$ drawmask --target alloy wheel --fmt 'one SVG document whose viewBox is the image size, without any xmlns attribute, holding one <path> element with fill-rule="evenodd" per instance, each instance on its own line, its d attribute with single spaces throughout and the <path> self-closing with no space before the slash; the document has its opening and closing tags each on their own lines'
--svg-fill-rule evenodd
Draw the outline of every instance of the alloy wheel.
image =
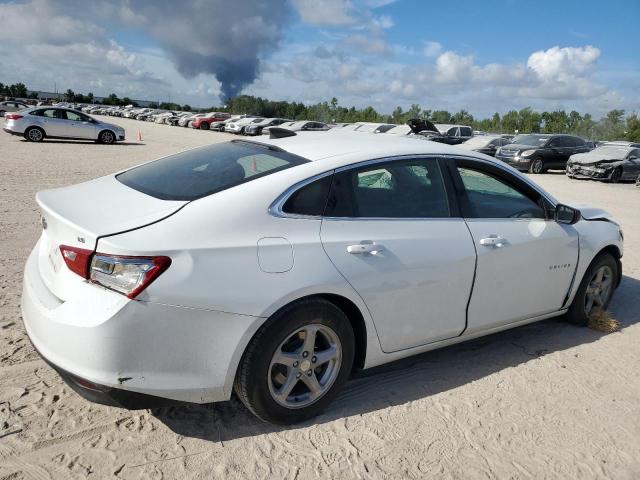
<svg viewBox="0 0 640 480">
<path fill-rule="evenodd" d="M 28 133 L 29 140 L 34 141 L 32 142 L 37 142 L 41 141 L 43 137 L 42 133 L 39 129 L 35 128 L 32 128 Z"/>
<path fill-rule="evenodd" d="M 608 265 L 603 265 L 595 271 L 587 287 L 585 294 L 585 312 L 588 316 L 596 308 L 605 308 L 612 294 L 613 280 L 613 273 L 611 269 Z"/>
<path fill-rule="evenodd" d="M 113 143 L 114 139 L 114 137 L 112 133 L 107 131 L 102 133 L 102 142 L 106 144 L 110 144 Z"/>
<path fill-rule="evenodd" d="M 616 168 L 612 173 L 610 178 L 610 182 L 613 183 L 619 183 L 621 179 L 622 175 L 622 171 L 620 168 Z"/>
<path fill-rule="evenodd" d="M 317 324 L 309 324 L 287 336 L 274 353 L 268 371 L 268 379 L 269 390 L 273 399 L 279 404 L 287 408 L 293 409 L 306 407 L 314 403 L 330 390 L 339 374 L 342 361 L 342 347 L 338 336 L 334 330 L 325 325 Z"/>
<path fill-rule="evenodd" d="M 535 159 L 533 162 L 531 169 L 533 173 L 538 174 L 542 172 L 543 168 L 543 163 L 541 159 Z"/>
</svg>

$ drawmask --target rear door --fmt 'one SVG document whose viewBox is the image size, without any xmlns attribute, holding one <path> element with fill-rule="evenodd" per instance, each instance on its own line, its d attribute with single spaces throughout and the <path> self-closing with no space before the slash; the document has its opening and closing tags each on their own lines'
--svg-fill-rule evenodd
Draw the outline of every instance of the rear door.
<svg viewBox="0 0 640 480">
<path fill-rule="evenodd" d="M 63 111 L 56 109 L 46 109 L 42 111 L 40 123 L 44 129 L 47 136 L 58 137 L 64 137 L 66 134 L 66 119 Z"/>
<path fill-rule="evenodd" d="M 448 197 L 439 161 L 434 158 L 404 158 L 374 162 L 336 172 L 321 228 L 321 238 L 324 248 L 334 265 L 364 300 L 372 316 L 384 351 L 392 352 L 457 336 L 465 329 L 466 308 L 472 286 L 475 263 L 475 249 L 464 220 L 458 216 Z"/>
<path fill-rule="evenodd" d="M 483 162 L 470 160 L 458 160 L 453 171 L 455 185 L 460 195 L 460 205 L 475 244 L 478 256 L 475 283 L 468 310 L 468 334 L 559 310 L 563 305 L 574 275 L 578 258 L 578 236 L 573 226 L 560 224 L 548 218 L 550 205 L 533 189 L 513 174 Z"/>
</svg>

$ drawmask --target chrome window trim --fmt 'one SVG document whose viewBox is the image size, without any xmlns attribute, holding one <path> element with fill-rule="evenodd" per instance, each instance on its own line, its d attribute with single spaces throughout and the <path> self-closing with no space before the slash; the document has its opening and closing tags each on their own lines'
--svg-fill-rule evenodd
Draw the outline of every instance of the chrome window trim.
<svg viewBox="0 0 640 480">
<path fill-rule="evenodd" d="M 558 203 L 526 177 L 515 176 L 513 171 L 500 161 L 489 161 L 478 157 L 454 154 L 422 154 L 401 155 L 365 160 L 320 173 L 296 183 L 289 187 L 274 200 L 268 208 L 269 215 L 278 218 L 325 220 L 368 221 L 388 221 L 451 220 L 460 220 L 464 217 L 408 217 L 404 218 L 400 217 L 332 217 L 316 215 L 291 214 L 282 211 L 282 207 L 293 193 L 299 189 L 321 178 L 355 168 L 382 163 L 414 159 L 444 159 L 445 161 L 458 159 L 474 161 L 486 165 L 498 168 L 507 174 L 523 181 L 555 208 Z M 513 221 L 542 220 L 540 219 L 524 219 L 484 218 L 479 220 L 502 220 Z"/>
</svg>

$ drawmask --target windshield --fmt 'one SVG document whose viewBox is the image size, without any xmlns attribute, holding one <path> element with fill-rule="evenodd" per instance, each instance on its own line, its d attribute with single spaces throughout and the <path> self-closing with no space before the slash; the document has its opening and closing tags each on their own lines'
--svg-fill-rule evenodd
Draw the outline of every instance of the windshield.
<svg viewBox="0 0 640 480">
<path fill-rule="evenodd" d="M 611 146 L 603 146 L 595 149 L 590 152 L 592 154 L 608 158 L 620 159 L 624 159 L 627 155 L 631 149 L 625 147 Z"/>
<path fill-rule="evenodd" d="M 549 138 L 548 136 L 531 134 L 525 135 L 518 135 L 513 139 L 512 143 L 515 144 L 536 146 L 541 146 L 545 144 Z"/>
<path fill-rule="evenodd" d="M 286 152 L 274 150 L 266 146 L 244 141 L 232 141 L 198 148 L 166 157 L 131 169 L 116 176 L 119 181 L 129 187 L 146 194 L 164 200 L 176 200 L 189 201 L 204 197 L 266 175 L 308 162 L 308 160 Z"/>
</svg>

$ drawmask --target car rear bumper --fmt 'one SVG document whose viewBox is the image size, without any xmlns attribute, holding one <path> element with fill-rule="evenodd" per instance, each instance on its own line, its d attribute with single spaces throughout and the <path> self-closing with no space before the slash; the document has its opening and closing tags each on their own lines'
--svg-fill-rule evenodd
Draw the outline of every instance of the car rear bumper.
<svg viewBox="0 0 640 480">
<path fill-rule="evenodd" d="M 3 127 L 3 130 L 8 133 L 12 135 L 16 135 L 19 136 L 23 135 L 23 132 L 19 132 L 6 127 Z"/>
<path fill-rule="evenodd" d="M 136 301 L 94 285 L 82 282 L 76 296 L 63 301 L 55 297 L 41 279 L 37 260 L 38 244 L 29 258 L 25 267 L 22 301 L 22 316 L 26 331 L 34 347 L 47 362 L 53 366 L 74 389 L 92 401 L 130 408 L 145 408 L 173 402 L 209 403 L 229 399 L 237 366 L 246 345 L 262 320 L 256 317 L 221 312 Z"/>
</svg>

